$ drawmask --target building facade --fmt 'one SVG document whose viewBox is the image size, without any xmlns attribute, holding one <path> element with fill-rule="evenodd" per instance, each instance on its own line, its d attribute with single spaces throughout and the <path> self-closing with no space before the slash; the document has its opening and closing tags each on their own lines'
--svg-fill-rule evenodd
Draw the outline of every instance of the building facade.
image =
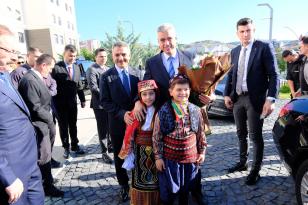
<svg viewBox="0 0 308 205">
<path fill-rule="evenodd" d="M 99 40 L 95 39 L 90 39 L 92 40 L 88 40 L 80 41 L 80 49 L 84 48 L 85 49 L 90 50 L 88 51 L 93 51 L 98 48 L 101 47 L 101 42 Z"/>
</svg>

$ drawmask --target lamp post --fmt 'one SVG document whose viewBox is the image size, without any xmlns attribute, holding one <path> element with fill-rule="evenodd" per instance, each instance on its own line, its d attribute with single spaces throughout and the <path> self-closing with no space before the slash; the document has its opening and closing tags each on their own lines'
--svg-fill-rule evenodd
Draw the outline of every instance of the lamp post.
<svg viewBox="0 0 308 205">
<path fill-rule="evenodd" d="M 273 17 L 273 8 L 269 5 L 271 4 L 266 3 L 262 3 L 257 5 L 258 6 L 265 6 L 269 8 L 270 10 L 270 19 L 269 17 L 270 21 L 269 34 L 269 41 L 272 42 L 272 31 Z"/>
<path fill-rule="evenodd" d="M 121 22 L 126 23 L 127 23 L 131 25 L 131 32 L 133 35 L 134 31 L 134 27 L 132 22 L 128 20 L 125 20 Z"/>
<path fill-rule="evenodd" d="M 299 39 L 299 37 L 295 31 L 291 28 L 288 26 L 284 26 L 284 28 L 288 29 L 290 31 L 295 35 L 296 39 Z"/>
</svg>

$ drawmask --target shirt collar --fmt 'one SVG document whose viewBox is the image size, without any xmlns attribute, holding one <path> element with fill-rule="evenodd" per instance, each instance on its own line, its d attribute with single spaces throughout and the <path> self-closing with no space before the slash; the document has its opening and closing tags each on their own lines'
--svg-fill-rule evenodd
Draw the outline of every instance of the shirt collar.
<svg viewBox="0 0 308 205">
<path fill-rule="evenodd" d="M 43 79 L 43 75 L 42 77 L 41 73 L 36 70 L 32 68 L 31 70 L 37 75 L 39 76 L 42 81 Z"/>
<path fill-rule="evenodd" d="M 126 74 L 128 74 L 128 67 L 126 68 L 121 68 L 116 65 L 115 66 L 115 67 L 117 71 L 119 74 L 120 76 L 121 74 L 123 69 L 124 69 Z"/>
<path fill-rule="evenodd" d="M 246 50 L 251 50 L 253 44 L 255 40 L 253 38 L 246 47 L 244 47 L 241 43 L 241 48 L 246 48 L 248 49 Z"/>
<path fill-rule="evenodd" d="M 176 54 L 171 55 L 171 56 L 167 54 L 164 52 L 163 53 L 164 58 L 167 60 L 170 59 L 168 58 L 172 56 L 175 60 L 177 57 L 177 49 L 175 53 Z"/>
</svg>

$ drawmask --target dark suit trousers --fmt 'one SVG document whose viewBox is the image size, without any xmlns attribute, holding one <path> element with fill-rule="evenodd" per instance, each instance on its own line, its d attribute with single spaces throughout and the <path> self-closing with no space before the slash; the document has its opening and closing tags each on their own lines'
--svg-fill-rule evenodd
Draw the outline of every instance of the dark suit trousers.
<svg viewBox="0 0 308 205">
<path fill-rule="evenodd" d="M 239 140 L 240 156 L 240 163 L 247 163 L 248 151 L 248 143 L 247 139 L 249 134 L 250 139 L 253 143 L 253 160 L 252 169 L 259 171 L 261 168 L 263 157 L 264 143 L 262 134 L 263 120 L 260 119 L 260 114 L 256 112 L 252 105 L 248 95 L 245 96 L 241 95 L 238 100 L 234 104 L 233 112 Z M 248 123 L 248 130 L 247 127 L 247 121 Z"/>
<path fill-rule="evenodd" d="M 49 160 L 49 162 L 43 165 L 39 165 L 39 166 L 41 173 L 42 176 L 43 186 L 44 189 L 49 188 L 51 187 L 53 183 L 53 179 L 51 171 L 51 163 Z"/>
<path fill-rule="evenodd" d="M 24 204 L 31 205 L 40 205 L 44 204 L 44 200 L 45 198 L 43 189 L 42 184 L 42 180 L 40 172 L 40 171 L 37 167 L 32 173 L 29 179 L 21 179 L 23 183 L 24 189 L 24 190 L 20 198 L 14 205 L 26 205 Z M 0 186 L 0 204 L 3 205 L 9 205 L 8 202 L 8 196 L 5 191 L 1 184 Z"/>
<path fill-rule="evenodd" d="M 70 146 L 69 141 L 69 136 L 70 134 L 71 143 L 71 147 L 72 149 L 77 148 L 79 140 L 78 141 L 77 134 L 77 104 L 73 103 L 68 106 L 57 106 L 57 113 L 59 129 L 62 145 L 65 149 L 69 149 Z"/>
<path fill-rule="evenodd" d="M 98 135 L 102 153 L 106 153 L 108 149 L 108 147 L 110 147 L 111 142 L 109 134 L 108 121 L 108 114 L 105 110 L 101 109 L 93 109 L 95 116 L 97 124 Z"/>
<path fill-rule="evenodd" d="M 118 156 L 122 146 L 124 136 L 124 132 L 123 135 L 117 135 L 111 134 L 111 140 L 113 148 L 114 156 L 114 160 L 115 164 L 116 174 L 118 182 L 121 186 L 128 186 L 128 183 L 129 179 L 127 173 L 127 171 L 123 168 L 122 167 L 124 160 L 120 159 Z"/>
</svg>

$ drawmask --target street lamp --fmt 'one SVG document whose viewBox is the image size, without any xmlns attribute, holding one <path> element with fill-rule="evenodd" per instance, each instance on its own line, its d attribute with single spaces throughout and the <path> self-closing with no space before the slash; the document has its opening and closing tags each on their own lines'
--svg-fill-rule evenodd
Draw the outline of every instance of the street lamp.
<svg viewBox="0 0 308 205">
<path fill-rule="evenodd" d="M 269 5 L 271 4 L 266 3 L 262 3 L 257 5 L 258 6 L 267 6 L 270 10 L 270 20 L 269 35 L 269 41 L 272 42 L 272 31 L 273 17 L 273 8 Z"/>
<path fill-rule="evenodd" d="M 131 26 L 131 32 L 133 35 L 134 31 L 134 27 L 132 22 L 128 20 L 121 21 L 124 23 L 129 23 Z"/>
<path fill-rule="evenodd" d="M 296 39 L 299 39 L 298 35 L 296 33 L 293 29 L 288 26 L 284 26 L 284 28 L 288 29 L 290 31 L 295 35 Z"/>
</svg>

